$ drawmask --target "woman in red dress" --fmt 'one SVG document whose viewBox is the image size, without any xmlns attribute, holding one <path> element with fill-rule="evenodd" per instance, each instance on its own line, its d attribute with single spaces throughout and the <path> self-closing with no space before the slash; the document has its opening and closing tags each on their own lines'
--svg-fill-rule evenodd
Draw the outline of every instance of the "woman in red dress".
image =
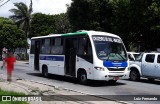
<svg viewBox="0 0 160 104">
<path fill-rule="evenodd" d="M 12 75 L 12 72 L 14 67 L 14 63 L 16 60 L 17 59 L 13 56 L 13 52 L 8 52 L 8 57 L 7 57 L 4 59 L 6 64 L 7 64 L 7 81 L 12 81 L 12 77 L 11 79 Z"/>
</svg>

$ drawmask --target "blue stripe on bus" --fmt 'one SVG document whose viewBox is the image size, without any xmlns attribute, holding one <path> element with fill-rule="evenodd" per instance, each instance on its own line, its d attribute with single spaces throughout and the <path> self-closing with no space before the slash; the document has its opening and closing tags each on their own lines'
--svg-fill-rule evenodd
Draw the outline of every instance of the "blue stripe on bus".
<svg viewBox="0 0 160 104">
<path fill-rule="evenodd" d="M 40 60 L 44 60 L 57 61 L 64 61 L 64 56 L 40 56 Z"/>
<path fill-rule="evenodd" d="M 126 62 L 114 62 L 108 61 L 104 61 L 103 64 L 105 67 L 127 67 L 128 65 L 128 63 Z"/>
</svg>

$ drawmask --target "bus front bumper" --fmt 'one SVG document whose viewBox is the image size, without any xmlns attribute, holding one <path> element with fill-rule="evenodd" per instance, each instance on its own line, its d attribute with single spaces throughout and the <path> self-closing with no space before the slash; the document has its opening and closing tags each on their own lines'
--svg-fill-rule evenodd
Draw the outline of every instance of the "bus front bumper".
<svg viewBox="0 0 160 104">
<path fill-rule="evenodd" d="M 108 81 L 109 80 L 115 80 L 124 79 L 128 79 L 129 78 L 128 74 L 119 74 L 117 75 L 107 75 L 103 76 L 106 78 L 104 79 Z"/>
<path fill-rule="evenodd" d="M 110 73 L 100 73 L 102 74 L 98 73 L 100 74 L 96 73 L 96 78 L 95 76 L 94 80 L 102 80 L 106 81 L 113 80 L 128 79 L 129 77 L 129 72 L 120 72 L 115 74 L 115 72 L 111 73 L 113 72 L 108 72 Z"/>
</svg>

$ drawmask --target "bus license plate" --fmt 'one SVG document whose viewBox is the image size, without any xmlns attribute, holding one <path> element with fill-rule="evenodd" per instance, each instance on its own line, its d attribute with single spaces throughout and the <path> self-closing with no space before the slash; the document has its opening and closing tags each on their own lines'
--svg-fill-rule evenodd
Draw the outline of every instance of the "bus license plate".
<svg viewBox="0 0 160 104">
<path fill-rule="evenodd" d="M 119 80 L 119 77 L 114 77 L 113 80 Z"/>
</svg>

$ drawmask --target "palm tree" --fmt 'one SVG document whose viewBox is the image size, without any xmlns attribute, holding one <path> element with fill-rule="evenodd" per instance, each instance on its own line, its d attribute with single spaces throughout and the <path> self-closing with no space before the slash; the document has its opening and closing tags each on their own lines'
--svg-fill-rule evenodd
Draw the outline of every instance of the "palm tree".
<svg viewBox="0 0 160 104">
<path fill-rule="evenodd" d="M 28 40 L 28 36 L 29 34 L 30 28 L 31 14 L 33 10 L 32 7 L 32 0 L 30 0 L 31 2 L 30 1 L 30 5 L 28 8 L 27 5 L 22 2 L 16 3 L 14 3 L 14 6 L 17 8 L 15 8 L 8 10 L 14 14 L 9 17 L 14 21 L 15 21 L 15 22 L 19 28 L 23 29 L 25 33 L 26 39 L 27 40 Z M 27 46 L 26 48 L 26 53 L 25 51 L 26 55 L 26 59 L 28 59 L 27 54 Z"/>
<path fill-rule="evenodd" d="M 33 10 L 32 7 L 32 0 L 31 1 L 30 5 L 28 8 L 27 5 L 22 2 L 16 3 L 14 3 L 14 6 L 17 8 L 15 8 L 8 10 L 14 14 L 9 17 L 13 20 L 14 20 L 18 27 L 23 29 L 25 31 L 25 35 L 27 39 L 28 37 L 28 36 L 30 28 L 31 14 Z"/>
</svg>

